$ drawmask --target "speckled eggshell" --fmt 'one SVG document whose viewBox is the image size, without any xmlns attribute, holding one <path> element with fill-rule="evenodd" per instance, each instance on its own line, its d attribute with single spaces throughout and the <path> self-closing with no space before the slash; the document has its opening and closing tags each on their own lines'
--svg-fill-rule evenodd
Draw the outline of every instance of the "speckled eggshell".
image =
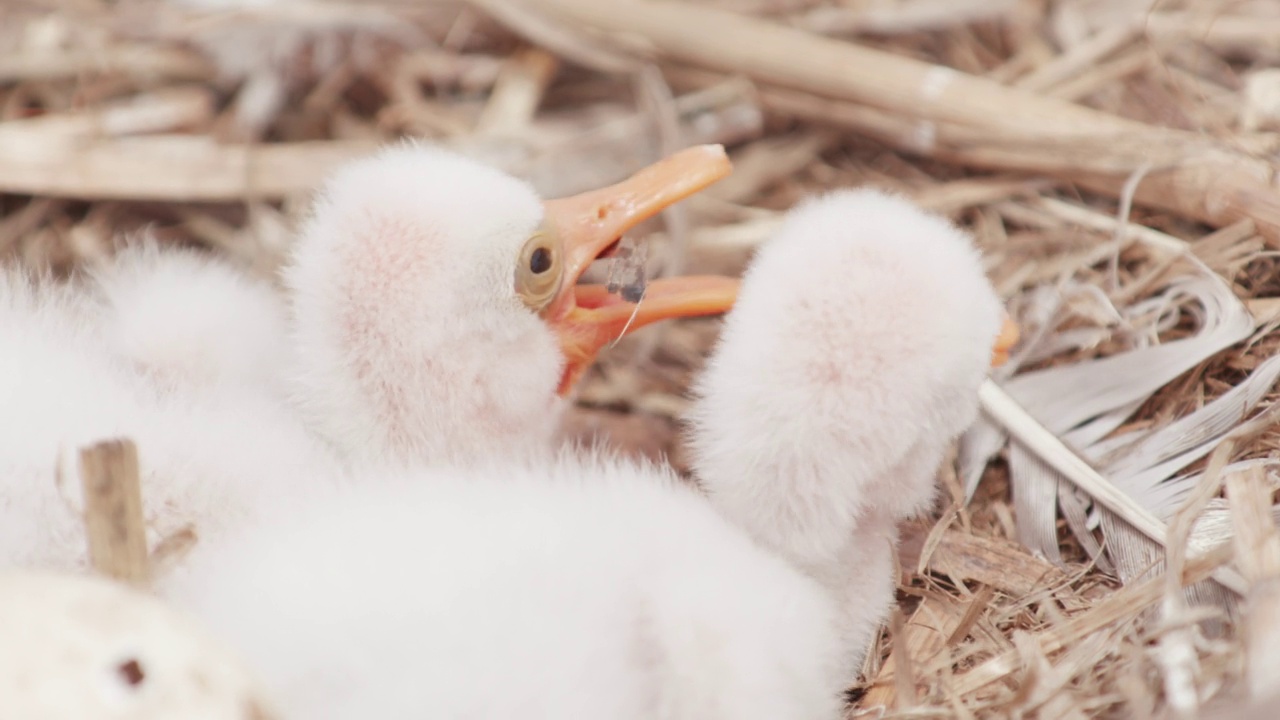
<svg viewBox="0 0 1280 720">
<path fill-rule="evenodd" d="M 0 572 L 0 718 L 56 720 L 275 720 L 255 681 L 231 653 L 197 626 L 153 597 L 103 579 L 46 573 Z"/>
</svg>

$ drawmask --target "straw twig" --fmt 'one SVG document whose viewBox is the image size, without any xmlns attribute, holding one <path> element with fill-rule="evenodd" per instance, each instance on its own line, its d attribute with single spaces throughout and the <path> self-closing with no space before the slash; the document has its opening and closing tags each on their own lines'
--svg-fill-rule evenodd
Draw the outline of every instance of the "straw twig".
<svg viewBox="0 0 1280 720">
<path fill-rule="evenodd" d="M 140 587 L 146 587 L 150 579 L 145 523 L 143 516 L 137 448 L 131 440 L 109 440 L 81 449 L 79 460 L 85 503 L 85 519 L 90 561 L 96 570 L 106 576 Z"/>
<path fill-rule="evenodd" d="M 1251 694 L 1256 698 L 1264 698 L 1276 690 L 1280 681 L 1280 535 L 1269 510 L 1272 503 L 1272 488 L 1261 466 L 1253 466 L 1227 477 L 1226 483 L 1234 529 L 1237 562 L 1249 586 L 1247 591 L 1243 634 L 1247 657 L 1246 677 Z"/>
</svg>

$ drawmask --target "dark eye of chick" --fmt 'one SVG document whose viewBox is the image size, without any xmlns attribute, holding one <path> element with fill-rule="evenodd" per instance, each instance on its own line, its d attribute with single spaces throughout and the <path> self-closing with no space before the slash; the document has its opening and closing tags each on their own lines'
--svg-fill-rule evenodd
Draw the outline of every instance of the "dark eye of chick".
<svg viewBox="0 0 1280 720">
<path fill-rule="evenodd" d="M 530 270 L 535 274 L 542 274 L 551 268 L 551 253 L 546 247 L 539 247 L 534 250 L 530 257 Z"/>
</svg>

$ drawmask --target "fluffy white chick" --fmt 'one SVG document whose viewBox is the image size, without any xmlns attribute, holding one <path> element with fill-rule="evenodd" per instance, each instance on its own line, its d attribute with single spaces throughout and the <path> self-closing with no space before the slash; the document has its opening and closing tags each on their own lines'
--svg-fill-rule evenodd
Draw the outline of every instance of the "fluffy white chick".
<svg viewBox="0 0 1280 720">
<path fill-rule="evenodd" d="M 190 620 L 177 614 L 156 599 L 105 580 L 56 574 L 9 572 L 0 574 L 0 696 L 0 717 L 48 720 L 270 720 L 274 716 L 258 685 L 231 651 Z"/>
<path fill-rule="evenodd" d="M 141 396 L 142 386 L 104 352 L 96 330 L 97 310 L 85 294 L 47 277 L 38 277 L 16 269 L 0 269 L 0 396 L 0 405 L 4 410 L 0 441 L 0 566 L 41 565 L 60 555 L 62 550 L 83 556 L 83 535 L 73 511 L 57 489 L 55 470 L 64 452 L 103 438 L 136 433 L 144 424 L 145 410 Z"/>
<path fill-rule="evenodd" d="M 697 384 L 698 400 L 691 414 L 695 472 L 713 503 L 731 520 L 830 587 L 845 605 L 850 660 L 856 660 L 885 616 L 895 587 L 892 572 L 897 521 L 928 508 L 934 496 L 934 477 L 948 444 L 978 416 L 978 389 L 1002 340 L 1003 310 L 969 238 L 945 219 L 926 213 L 904 199 L 870 190 L 838 191 L 803 203 L 790 213 L 780 230 L 761 248 L 745 275 L 737 304 L 727 318 L 721 340 Z"/>
<path fill-rule="evenodd" d="M 729 169 L 722 147 L 698 147 L 684 151 L 612 187 L 561 200 L 541 201 L 527 184 L 490 167 L 437 147 L 400 145 L 339 169 L 321 190 L 310 218 L 302 229 L 284 275 L 292 300 L 294 360 L 292 397 L 308 423 L 356 467 L 459 461 L 549 443 L 569 387 L 602 347 L 627 331 L 667 317 L 721 312 L 731 305 L 737 282 L 724 278 L 677 278 L 650 283 L 639 307 L 605 292 L 603 287 L 576 285 L 586 267 L 638 222 L 722 177 Z"/>
<path fill-rule="evenodd" d="M 574 283 L 584 269 L 623 232 L 647 216 L 719 178 L 728 169 L 722 148 L 695 148 L 612 188 L 546 204 L 512 177 L 443 151 L 404 145 L 348 167 L 331 181 L 297 247 L 289 275 L 293 304 L 290 371 L 301 414 L 283 406 L 260 386 L 278 372 L 280 320 L 271 292 L 223 266 L 179 251 L 131 249 L 95 276 L 89 292 L 13 273 L 0 295 L 0 331 L 17 341 L 0 348 L 0 400 L 10 412 L 11 431 L 0 443 L 0 511 L 13 517 L 0 528 L 0 566 L 81 567 L 85 561 L 76 481 L 59 491 L 54 471 L 58 454 L 74 470 L 75 450 L 94 441 L 123 436 L 137 441 L 151 543 L 191 525 L 202 539 L 247 520 L 258 511 L 337 479 L 332 454 L 311 435 L 314 428 L 354 466 L 401 465 L 477 457 L 544 442 L 553 430 L 559 397 L 599 348 L 617 336 L 634 315 L 633 328 L 672 315 L 716 312 L 729 305 L 735 283 L 716 278 L 654 282 L 643 309 Z"/>
<path fill-rule="evenodd" d="M 284 497 L 296 496 L 328 478 L 328 456 L 292 412 L 259 390 L 237 385 L 160 382 L 122 357 L 110 331 L 110 311 L 82 287 L 11 269 L 0 274 L 0 395 L 6 418 L 0 437 L 0 567 L 83 569 L 87 564 L 76 450 L 102 440 L 126 436 L 138 443 L 144 506 L 152 547 L 172 533 L 190 527 L 201 537 L 212 535 L 252 517 L 255 511 Z M 152 327 L 153 340 L 164 339 Z"/>
<path fill-rule="evenodd" d="M 93 289 L 104 305 L 103 330 L 111 350 L 160 383 L 239 384 L 270 389 L 277 388 L 288 350 L 286 308 L 282 294 L 266 282 L 206 253 L 187 248 L 161 247 L 149 240 L 128 244 L 91 273 Z"/>
<path fill-rule="evenodd" d="M 199 548 L 160 591 L 232 642 L 277 700 L 285 719 L 440 718 L 772 718 L 839 718 L 841 695 L 835 609 L 822 586 L 756 544 L 717 514 L 698 493 L 659 469 L 573 458 L 449 471 L 440 469 L 372 479 L 290 509 L 242 535 Z"/>
<path fill-rule="evenodd" d="M 325 468 L 331 460 L 284 401 L 284 376 L 290 351 L 286 300 L 282 291 L 219 258 L 191 249 L 161 246 L 146 239 L 121 248 L 107 263 L 92 270 L 87 290 L 100 304 L 100 331 L 109 352 L 143 377 L 154 393 L 148 407 L 150 421 L 131 436 L 139 442 L 146 492 L 146 514 L 155 541 L 192 525 L 201 538 L 248 519 L 257 508 L 301 494 L 336 477 Z"/>
</svg>

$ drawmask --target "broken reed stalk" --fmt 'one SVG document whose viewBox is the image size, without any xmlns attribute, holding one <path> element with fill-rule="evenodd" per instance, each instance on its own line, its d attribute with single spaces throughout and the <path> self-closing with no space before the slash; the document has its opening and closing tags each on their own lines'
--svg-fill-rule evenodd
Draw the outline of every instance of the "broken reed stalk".
<svg viewBox="0 0 1280 720">
<path fill-rule="evenodd" d="M 497 77 L 489 99 L 476 124 L 476 134 L 518 136 L 527 131 L 534 118 L 545 93 L 559 66 L 558 57 L 540 49 L 530 49 L 516 54 L 505 62 Z"/>
<path fill-rule="evenodd" d="M 743 74 L 763 83 L 854 106 L 843 118 L 880 126 L 882 136 L 903 150 L 989 167 L 1047 172 L 1118 198 L 1128 177 L 1146 162 L 1155 166 L 1136 190 L 1137 200 L 1220 226 L 1249 216 L 1263 235 L 1280 242 L 1280 200 L 1267 183 L 1271 170 L 1269 162 L 1194 133 L 1147 124 L 1051 97 L 1042 96 L 952 69 L 820 36 L 767 21 L 712 8 L 667 1 L 530 0 L 530 4 L 555 17 L 608 36 L 614 44 L 640 54 L 657 54 L 717 71 Z M 1045 153 L 1045 146 L 1061 148 L 1063 153 Z"/>
<path fill-rule="evenodd" d="M 273 199 L 312 189 L 318 179 L 340 163 L 371 153 L 380 145 L 376 142 L 354 141 L 307 141 L 250 146 L 221 144 L 210 137 L 172 134 L 121 138 L 63 138 L 38 146 L 0 148 L 6 159 L 0 170 L 0 191 L 91 200 L 117 199 L 183 202 L 212 201 L 232 202 L 252 198 Z"/>
<path fill-rule="evenodd" d="M 0 124 L 0 191 L 75 199 L 186 202 L 220 202 L 281 199 L 312 190 L 318 180 L 340 164 L 375 151 L 382 143 L 376 140 L 323 140 L 268 143 L 256 145 L 225 144 L 205 135 L 183 135 L 171 131 L 194 121 L 212 103 L 208 94 L 188 88 L 112 105 L 101 110 L 58 114 Z M 598 107 L 591 121 L 575 133 L 531 126 L 529 119 L 553 68 L 545 54 L 531 50 L 537 76 L 525 79 L 538 87 L 521 87 L 518 65 L 486 109 L 487 131 L 445 140 L 441 143 L 477 157 L 531 181 L 545 196 L 569 195 L 619 180 L 654 160 L 645 143 L 635 140 L 649 131 L 646 114 Z M 731 144 L 760 134 L 762 120 L 748 83 L 721 82 L 675 99 L 680 138 L 694 144 Z"/>
<path fill-rule="evenodd" d="M 79 460 L 85 503 L 85 522 L 91 565 L 105 576 L 139 587 L 147 587 L 150 577 L 141 495 L 139 467 L 136 445 L 129 439 L 106 441 L 81 449 Z"/>
<path fill-rule="evenodd" d="M 956 636 L 970 617 L 970 613 L 948 603 L 943 599 L 926 596 L 909 619 L 904 621 L 900 611 L 895 609 L 890 628 L 893 644 L 891 653 L 860 703 L 859 708 L 864 711 L 879 707 L 905 710 L 918 703 L 918 668 L 931 661 L 957 640 Z M 995 595 L 994 587 L 986 586 L 970 604 L 970 608 L 986 607 Z"/>
<path fill-rule="evenodd" d="M 1246 596 L 1243 639 L 1246 651 L 1246 676 L 1252 697 L 1261 698 L 1276 690 L 1280 681 L 1280 534 L 1271 515 L 1272 488 L 1264 467 L 1256 465 L 1226 477 L 1225 483 L 1233 525 L 1236 561 L 1249 584 Z"/>
</svg>

